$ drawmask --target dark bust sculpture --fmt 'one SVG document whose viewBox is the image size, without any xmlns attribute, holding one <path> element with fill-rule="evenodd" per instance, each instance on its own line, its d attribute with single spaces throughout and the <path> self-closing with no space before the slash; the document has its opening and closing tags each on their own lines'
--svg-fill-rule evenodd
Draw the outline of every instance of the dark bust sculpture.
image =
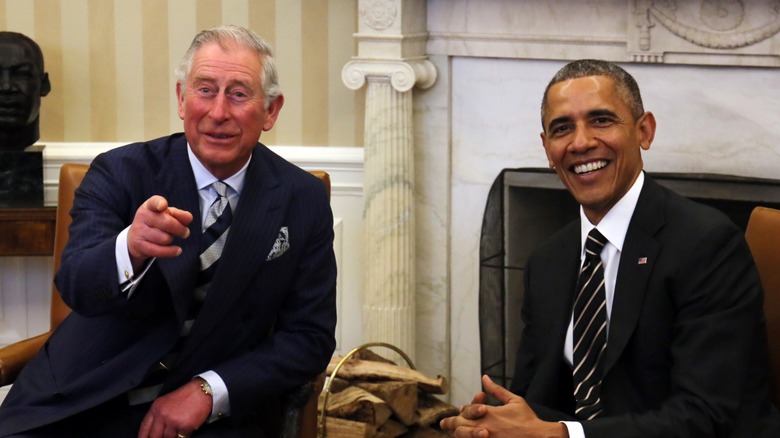
<svg viewBox="0 0 780 438">
<path fill-rule="evenodd" d="M 43 155 L 41 146 L 31 146 L 40 138 L 39 121 L 39 112 L 42 96 L 46 96 L 51 90 L 48 74 L 44 70 L 44 63 L 41 49 L 33 40 L 20 33 L 1 31 L 0 36 L 0 207 L 18 207 L 39 206 L 43 204 Z"/>
<path fill-rule="evenodd" d="M 39 140 L 39 111 L 42 96 L 46 96 L 51 90 L 48 74 L 44 70 L 44 62 L 41 49 L 33 40 L 20 33 L 3 31 L 0 34 L 0 150 L 22 150 Z"/>
</svg>

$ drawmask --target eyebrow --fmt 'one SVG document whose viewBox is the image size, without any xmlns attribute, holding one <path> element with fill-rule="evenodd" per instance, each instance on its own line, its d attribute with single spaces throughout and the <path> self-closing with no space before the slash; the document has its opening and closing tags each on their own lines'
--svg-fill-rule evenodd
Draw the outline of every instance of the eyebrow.
<svg viewBox="0 0 780 438">
<path fill-rule="evenodd" d="M 619 118 L 615 112 L 607 109 L 595 109 L 588 112 L 587 115 L 588 119 L 593 118 L 606 116 L 615 118 Z M 547 127 L 548 132 L 554 127 L 563 124 L 571 123 L 574 119 L 570 116 L 562 116 L 551 120 Z"/>
<path fill-rule="evenodd" d="M 588 112 L 588 117 L 590 118 L 604 116 L 608 116 L 616 118 L 618 118 L 617 114 L 613 111 L 606 109 L 597 109 Z"/>
<path fill-rule="evenodd" d="M 571 123 L 573 119 L 569 116 L 562 116 L 551 120 L 547 126 L 547 131 L 550 131 L 553 127 L 564 124 Z"/>
</svg>

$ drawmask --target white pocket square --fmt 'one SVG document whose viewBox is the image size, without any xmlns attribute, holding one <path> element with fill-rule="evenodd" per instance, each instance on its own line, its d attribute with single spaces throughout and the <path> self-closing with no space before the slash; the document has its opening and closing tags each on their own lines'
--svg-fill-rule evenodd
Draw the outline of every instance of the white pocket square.
<svg viewBox="0 0 780 438">
<path fill-rule="evenodd" d="M 279 231 L 279 234 L 268 256 L 267 257 L 266 261 L 270 261 L 275 259 L 279 257 L 285 253 L 290 247 L 289 240 L 289 235 L 287 226 L 283 226 Z"/>
</svg>

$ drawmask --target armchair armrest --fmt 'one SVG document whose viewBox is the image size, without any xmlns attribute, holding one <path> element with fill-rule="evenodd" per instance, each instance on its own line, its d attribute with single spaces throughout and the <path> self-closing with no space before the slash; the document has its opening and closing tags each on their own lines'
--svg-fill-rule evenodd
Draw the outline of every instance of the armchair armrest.
<svg viewBox="0 0 780 438">
<path fill-rule="evenodd" d="M 8 385 L 13 383 L 21 370 L 32 358 L 40 349 L 50 336 L 52 332 L 47 332 L 40 335 L 14 343 L 0 349 L 0 386 Z"/>
<path fill-rule="evenodd" d="M 322 374 L 313 380 L 297 388 L 285 396 L 283 406 L 283 414 L 281 438 L 315 438 L 317 435 L 318 414 L 317 403 L 317 399 L 324 385 L 325 376 Z"/>
</svg>

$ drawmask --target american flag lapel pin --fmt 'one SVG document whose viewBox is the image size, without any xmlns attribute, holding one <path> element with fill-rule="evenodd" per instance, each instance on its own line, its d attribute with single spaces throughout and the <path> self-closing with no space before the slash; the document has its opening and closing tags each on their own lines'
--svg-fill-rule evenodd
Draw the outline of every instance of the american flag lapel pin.
<svg viewBox="0 0 780 438">
<path fill-rule="evenodd" d="M 642 265 L 647 264 L 647 257 L 640 257 L 638 260 L 638 265 Z"/>
</svg>

